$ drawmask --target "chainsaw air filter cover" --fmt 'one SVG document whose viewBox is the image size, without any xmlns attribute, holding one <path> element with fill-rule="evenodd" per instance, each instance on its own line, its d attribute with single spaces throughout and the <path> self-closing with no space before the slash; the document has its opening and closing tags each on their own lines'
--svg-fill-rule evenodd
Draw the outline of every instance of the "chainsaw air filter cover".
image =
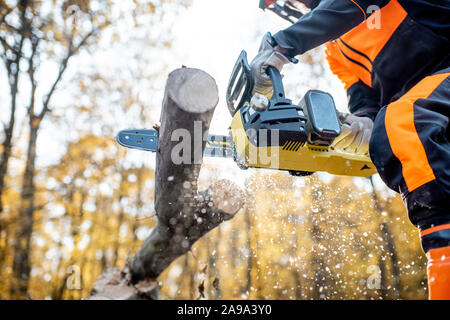
<svg viewBox="0 0 450 320">
<path fill-rule="evenodd" d="M 333 141 L 341 132 L 341 127 L 334 101 L 332 96 L 325 92 L 318 90 L 309 90 L 302 99 L 299 104 L 303 109 L 308 120 L 307 123 L 308 139 L 310 144 L 330 146 Z"/>
</svg>

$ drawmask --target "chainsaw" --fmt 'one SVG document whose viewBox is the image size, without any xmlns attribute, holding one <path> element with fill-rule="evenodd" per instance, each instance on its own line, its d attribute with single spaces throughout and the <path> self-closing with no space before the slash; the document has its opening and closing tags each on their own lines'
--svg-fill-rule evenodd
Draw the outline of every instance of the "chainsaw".
<svg viewBox="0 0 450 320">
<path fill-rule="evenodd" d="M 309 90 L 297 105 L 285 97 L 284 89 L 281 76 L 278 70 L 272 67 L 267 68 L 268 74 L 272 81 L 273 89 L 273 94 L 265 110 L 256 110 L 251 102 L 254 82 L 248 62 L 246 52 L 242 51 L 233 69 L 226 92 L 226 102 L 232 118 L 229 136 L 209 134 L 203 156 L 232 158 L 240 168 L 245 169 L 251 167 L 284 170 L 295 176 L 306 176 L 319 171 L 327 172 L 332 174 L 367 177 L 377 172 L 368 156 L 348 153 L 334 148 L 331 143 L 341 132 L 341 125 L 332 95 L 319 90 Z M 116 138 L 119 144 L 125 147 L 156 152 L 158 142 L 158 131 L 151 129 L 133 129 L 120 131 Z"/>
</svg>

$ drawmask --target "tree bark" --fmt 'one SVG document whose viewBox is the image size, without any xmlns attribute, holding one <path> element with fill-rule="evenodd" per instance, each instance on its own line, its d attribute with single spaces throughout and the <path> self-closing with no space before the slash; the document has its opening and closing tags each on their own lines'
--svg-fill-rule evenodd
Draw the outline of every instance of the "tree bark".
<svg viewBox="0 0 450 320">
<path fill-rule="evenodd" d="M 10 118 L 7 126 L 4 130 L 5 139 L 2 144 L 2 153 L 0 156 L 0 218 L 3 211 L 3 203 L 2 199 L 5 186 L 6 174 L 7 176 L 9 161 L 11 156 L 12 150 L 12 139 L 15 125 L 15 121 L 17 90 L 17 84 L 18 80 L 15 80 L 12 87 L 11 92 L 11 99 Z M 0 235 L 2 230 L 2 225 L 0 220 Z"/>
<path fill-rule="evenodd" d="M 22 51 L 25 38 L 21 35 L 20 35 L 11 49 L 11 53 L 13 54 L 13 58 L 9 59 L 6 53 L 9 47 L 5 38 L 0 38 L 0 42 L 4 52 L 1 57 L 4 63 L 7 73 L 8 81 L 10 89 L 10 115 L 8 123 L 4 130 L 5 139 L 2 144 L 3 146 L 2 154 L 0 156 L 0 218 L 3 211 L 3 203 L 2 199 L 5 186 L 5 182 L 12 149 L 12 141 L 15 124 L 15 118 L 17 106 L 17 100 L 19 84 L 20 62 L 23 56 L 23 52 Z M 24 3 L 20 5 L 21 11 L 21 21 L 22 25 L 21 27 L 22 31 L 26 28 Z M 10 13 L 8 12 L 2 17 L 2 21 Z M 2 229 L 2 224 L 0 219 L 0 236 Z"/>
<path fill-rule="evenodd" d="M 311 236 L 314 243 L 313 256 L 311 259 L 311 265 L 314 270 L 314 276 L 313 299 L 318 300 L 325 300 L 330 297 L 328 295 L 327 284 L 326 263 L 323 257 L 323 250 L 320 245 L 324 236 L 324 232 L 322 228 L 320 217 L 324 212 L 324 207 L 323 209 L 321 194 L 323 194 L 323 190 L 313 189 L 311 194 L 312 202 L 316 204 L 315 209 L 309 214 L 308 218 L 311 224 Z"/>
<path fill-rule="evenodd" d="M 252 271 L 254 263 L 253 261 L 254 257 L 254 252 L 252 247 L 252 243 L 251 236 L 252 228 L 249 210 L 248 207 L 245 211 L 245 217 L 244 215 L 246 226 L 246 235 L 247 233 L 246 245 L 248 250 L 246 275 L 246 285 L 244 288 L 244 293 L 249 297 L 251 292 L 252 284 L 253 286 L 252 279 Z"/>
<path fill-rule="evenodd" d="M 394 239 L 390 231 L 387 223 L 381 223 L 381 231 L 383 239 L 385 242 L 386 248 L 389 253 L 389 256 L 391 261 L 392 273 L 393 285 L 393 289 L 392 296 L 393 294 L 393 299 L 397 299 L 401 298 L 400 272 L 398 265 L 399 260 L 397 255 L 397 251 L 395 247 Z"/>
<path fill-rule="evenodd" d="M 136 287 L 148 287 L 148 283 L 157 277 L 178 257 L 188 252 L 197 240 L 224 221 L 232 218 L 243 205 L 242 191 L 234 184 L 226 180 L 218 181 L 204 191 L 198 193 L 197 184 L 207 137 L 210 123 L 215 108 L 218 102 L 218 90 L 213 78 L 201 70 L 181 67 L 170 74 L 166 85 L 161 115 L 161 122 L 156 161 L 155 186 L 155 209 L 158 223 L 134 258 L 129 262 L 124 271 L 128 274 L 129 282 Z"/>
<path fill-rule="evenodd" d="M 390 231 L 387 223 L 380 221 L 381 236 L 384 241 L 383 245 L 384 245 L 390 259 L 392 268 L 393 286 L 393 299 L 401 299 L 400 271 L 399 269 L 398 262 L 397 250 L 395 246 L 395 242 L 393 237 Z M 373 182 L 373 175 L 370 179 L 372 190 L 372 198 L 374 202 L 376 211 L 381 214 L 384 210 L 384 204 L 383 206 L 376 191 L 374 181 Z M 387 288 L 382 286 L 382 294 L 383 298 L 387 298 L 388 293 Z M 381 268 L 382 272 L 382 279 L 386 277 L 386 267 Z"/>
<path fill-rule="evenodd" d="M 214 253 L 210 255 L 208 262 L 208 270 L 209 292 L 209 298 L 217 300 L 219 299 L 221 295 L 220 284 L 220 280 L 218 272 L 217 263 L 217 257 L 220 257 L 220 244 L 222 237 L 220 225 L 217 229 L 217 236 L 214 242 L 213 239 L 209 239 L 207 248 L 208 248 L 207 253 L 210 253 L 209 249 L 214 251 Z"/>
<path fill-rule="evenodd" d="M 114 254 L 111 265 L 115 267 L 119 258 L 119 253 L 121 245 L 120 235 L 121 227 L 123 223 L 125 216 L 125 214 L 123 206 L 120 206 L 117 221 L 116 237 L 115 241 L 113 245 L 114 246 L 113 250 Z M 121 178 L 120 185 L 120 189 L 118 192 L 118 202 L 120 203 L 124 196 L 125 196 L 123 192 L 124 182 L 127 178 L 124 172 L 124 170 L 122 166 L 119 170 Z M 137 182 L 139 186 L 138 188 L 140 192 L 140 180 L 139 178 Z"/>
<path fill-rule="evenodd" d="M 20 231 L 16 239 L 16 245 L 14 249 L 13 276 L 16 280 L 14 284 L 11 288 L 11 294 L 14 299 L 22 299 L 26 296 L 28 288 L 29 276 L 31 268 L 30 263 L 30 250 L 34 216 L 35 196 L 34 173 L 35 169 L 36 149 L 36 144 L 40 121 L 32 117 L 30 120 L 29 145 L 27 156 L 27 160 L 23 177 L 21 196 L 22 205 L 19 214 Z"/>
</svg>

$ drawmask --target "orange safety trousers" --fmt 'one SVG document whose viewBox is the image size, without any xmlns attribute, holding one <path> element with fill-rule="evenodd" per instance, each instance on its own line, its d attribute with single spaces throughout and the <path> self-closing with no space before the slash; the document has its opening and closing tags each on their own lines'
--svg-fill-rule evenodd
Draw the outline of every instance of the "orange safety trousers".
<svg viewBox="0 0 450 320">
<path fill-rule="evenodd" d="M 349 95 L 349 109 L 353 114 L 375 118 L 370 144 L 370 156 L 384 182 L 392 189 L 400 193 L 404 199 L 411 222 L 421 230 L 421 244 L 428 258 L 428 274 L 430 294 L 430 299 L 450 299 L 450 229 L 442 226 L 450 226 L 450 133 L 449 125 L 450 113 L 450 42 L 436 34 L 410 17 L 398 0 L 391 0 L 367 21 L 362 23 L 338 39 L 327 44 L 326 54 L 331 69 L 344 83 Z"/>
<path fill-rule="evenodd" d="M 428 284 L 429 292 L 429 298 L 432 300 L 450 300 L 450 246 L 446 246 L 428 250 L 426 255 L 428 260 L 427 271 Z M 450 235 L 450 224 L 446 225 L 437 227 L 446 227 Z M 435 228 L 430 228 L 421 233 L 422 238 L 424 233 L 426 231 L 431 231 L 430 234 L 434 233 L 430 230 Z"/>
<path fill-rule="evenodd" d="M 450 145 L 449 141 L 450 95 L 450 68 L 446 68 L 421 80 L 404 95 L 381 109 L 376 117 L 370 143 L 370 156 L 384 182 L 392 189 L 401 193 L 407 207 L 410 220 L 421 230 L 421 243 L 428 259 L 428 278 L 430 299 L 450 299 Z"/>
</svg>

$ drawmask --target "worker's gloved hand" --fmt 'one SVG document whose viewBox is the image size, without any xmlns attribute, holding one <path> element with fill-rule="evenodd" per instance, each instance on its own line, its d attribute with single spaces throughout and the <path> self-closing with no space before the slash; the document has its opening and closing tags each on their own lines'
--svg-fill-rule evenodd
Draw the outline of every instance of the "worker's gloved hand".
<svg viewBox="0 0 450 320">
<path fill-rule="evenodd" d="M 272 95 L 272 83 L 269 77 L 266 72 L 268 66 L 272 66 L 276 68 L 281 72 L 284 65 L 290 62 L 287 56 L 286 56 L 280 51 L 275 50 L 272 44 L 272 38 L 269 32 L 263 37 L 257 56 L 251 61 L 250 66 L 254 80 L 254 86 L 252 94 L 258 93 L 263 95 L 270 99 Z"/>
<path fill-rule="evenodd" d="M 339 117 L 342 123 L 342 131 L 340 135 L 336 137 L 333 143 L 334 147 L 341 150 L 351 153 L 364 155 L 368 155 L 369 149 L 369 142 L 373 127 L 373 122 L 370 118 L 366 117 L 359 117 L 352 114 L 340 113 Z"/>
</svg>

